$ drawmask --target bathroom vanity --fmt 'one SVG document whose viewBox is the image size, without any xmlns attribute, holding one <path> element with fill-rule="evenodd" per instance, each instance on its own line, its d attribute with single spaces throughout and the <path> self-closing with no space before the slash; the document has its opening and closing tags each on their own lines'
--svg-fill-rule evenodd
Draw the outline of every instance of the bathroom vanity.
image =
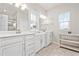
<svg viewBox="0 0 79 59">
<path fill-rule="evenodd" d="M 50 39 L 51 41 L 51 38 L 49 34 L 48 36 L 47 33 L 50 33 L 51 35 L 51 32 L 27 32 L 29 33 L 25 33 L 13 34 L 9 34 L 5 35 L 7 34 L 1 35 L 0 36 L 0 56 L 30 56 L 34 55 L 41 49 L 49 45 L 51 43 Z M 49 39 L 49 44 L 47 43 L 48 39 Z M 46 37 L 50 37 L 50 38 L 47 39 Z"/>
<path fill-rule="evenodd" d="M 20 8 L 15 7 L 16 3 L 13 4 L 15 5 L 11 5 L 7 3 L 5 4 L 0 4 L 0 6 L 4 6 L 2 7 L 4 8 L 0 7 L 2 11 L 1 10 L 0 17 L 0 56 L 29 56 L 36 55 L 37 52 L 41 50 L 39 49 L 41 49 L 48 46 L 52 41 L 51 42 L 52 36 L 52 32 L 46 32 L 51 30 L 48 30 L 49 26 L 49 23 L 47 22 L 48 23 L 44 22 L 48 19 L 46 18 L 44 19 L 40 17 L 40 12 L 39 12 L 34 9 L 35 10 L 30 9 L 30 8 L 25 10 L 21 10 Z M 6 12 L 3 11 L 6 10 Z M 7 7 L 7 11 L 6 9 Z M 11 11 L 13 12 L 10 12 Z"/>
</svg>

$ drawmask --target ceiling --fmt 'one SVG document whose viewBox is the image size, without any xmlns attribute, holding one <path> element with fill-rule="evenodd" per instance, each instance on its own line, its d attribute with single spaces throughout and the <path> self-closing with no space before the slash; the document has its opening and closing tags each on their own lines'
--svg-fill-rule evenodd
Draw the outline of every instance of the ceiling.
<svg viewBox="0 0 79 59">
<path fill-rule="evenodd" d="M 39 5 L 47 11 L 55 7 L 61 3 L 38 3 Z"/>
<path fill-rule="evenodd" d="M 4 11 L 5 8 L 7 10 L 6 14 L 8 14 L 14 16 L 16 14 L 17 8 L 7 3 L 0 3 L 0 13 L 6 13 Z M 36 3 L 35 5 L 39 6 L 45 10 L 47 11 L 51 9 L 60 4 L 61 3 Z M 31 3 L 30 2 L 30 4 L 31 4 Z M 32 3 L 32 5 L 33 5 L 33 4 Z"/>
</svg>

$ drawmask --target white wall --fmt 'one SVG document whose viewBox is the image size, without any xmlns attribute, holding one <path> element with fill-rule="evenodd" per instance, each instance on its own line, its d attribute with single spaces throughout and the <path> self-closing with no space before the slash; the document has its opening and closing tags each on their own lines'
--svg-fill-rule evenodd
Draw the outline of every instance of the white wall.
<svg viewBox="0 0 79 59">
<path fill-rule="evenodd" d="M 64 12 L 69 11 L 71 13 L 71 17 L 70 21 L 71 19 L 70 26 L 70 31 L 73 33 L 79 33 L 79 25 L 78 27 L 79 23 L 79 4 L 61 4 L 53 8 L 49 11 L 48 12 L 48 18 L 49 16 L 51 23 L 52 21 L 52 25 L 49 26 L 53 26 L 51 28 L 54 34 L 52 35 L 54 35 L 53 42 L 58 42 L 59 44 L 59 35 L 60 31 L 59 33 L 59 28 L 58 15 Z"/>
</svg>

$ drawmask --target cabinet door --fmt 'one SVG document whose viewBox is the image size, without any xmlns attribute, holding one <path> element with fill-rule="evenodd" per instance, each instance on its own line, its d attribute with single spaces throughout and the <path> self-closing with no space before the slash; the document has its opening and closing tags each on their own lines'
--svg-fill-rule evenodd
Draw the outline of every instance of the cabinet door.
<svg viewBox="0 0 79 59">
<path fill-rule="evenodd" d="M 45 33 L 41 35 L 41 44 L 42 48 L 46 47 L 46 42 Z"/>
<path fill-rule="evenodd" d="M 24 55 L 24 51 L 23 44 L 21 43 L 17 43 L 19 44 L 16 44 L 4 47 L 3 50 L 3 56 L 23 56 Z"/>
<path fill-rule="evenodd" d="M 35 55 L 35 44 L 33 43 L 31 43 L 27 46 L 26 47 L 25 52 L 26 50 L 26 56 L 30 56 Z"/>
<path fill-rule="evenodd" d="M 0 47 L 0 56 L 2 56 L 2 47 Z"/>
<path fill-rule="evenodd" d="M 12 36 L 14 37 L 9 37 L 1 39 L 1 46 L 4 46 L 17 43 L 19 42 L 23 42 L 23 36 Z"/>
<path fill-rule="evenodd" d="M 1 41 L 1 37 L 0 39 L 0 56 L 2 56 L 2 52 Z"/>
<path fill-rule="evenodd" d="M 26 35 L 25 42 L 25 48 L 26 56 L 31 56 L 35 54 L 35 39 L 34 35 L 28 35 L 27 37 Z"/>
<path fill-rule="evenodd" d="M 39 49 L 43 49 L 41 48 L 45 47 L 46 44 L 45 33 L 40 33 L 39 35 L 39 33 L 36 35 L 37 39 L 36 37 L 37 42 L 37 46 Z"/>
<path fill-rule="evenodd" d="M 35 42 L 36 45 L 36 51 L 39 51 L 41 48 L 41 38 L 39 34 L 36 34 L 35 39 L 36 44 Z"/>
<path fill-rule="evenodd" d="M 47 34 L 46 44 L 49 45 L 51 42 L 51 33 L 50 32 L 48 33 Z"/>
</svg>

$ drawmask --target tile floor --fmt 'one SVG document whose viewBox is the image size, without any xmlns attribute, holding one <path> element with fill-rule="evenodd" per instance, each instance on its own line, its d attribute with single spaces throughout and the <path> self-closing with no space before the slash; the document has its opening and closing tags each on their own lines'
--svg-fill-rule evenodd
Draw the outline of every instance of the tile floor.
<svg viewBox="0 0 79 59">
<path fill-rule="evenodd" d="M 38 53 L 37 52 L 37 56 L 79 56 L 79 52 L 72 51 L 67 49 L 61 48 L 57 45 L 55 44 L 51 44 L 51 45 L 43 49 Z"/>
</svg>

